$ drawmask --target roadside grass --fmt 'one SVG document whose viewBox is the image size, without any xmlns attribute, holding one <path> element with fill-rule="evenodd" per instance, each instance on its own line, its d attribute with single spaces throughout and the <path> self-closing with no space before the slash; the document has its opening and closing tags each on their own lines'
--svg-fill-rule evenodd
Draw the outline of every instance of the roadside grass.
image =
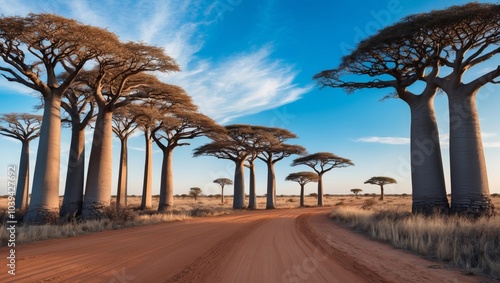
<svg viewBox="0 0 500 283">
<path fill-rule="evenodd" d="M 395 209 L 350 207 L 336 207 L 330 214 L 331 218 L 345 223 L 351 227 L 364 232 L 377 239 L 391 244 L 397 247 L 431 257 L 464 269 L 470 274 L 480 274 L 500 279 L 500 216 L 486 218 L 474 219 L 453 215 L 448 216 L 438 215 L 431 216 L 413 215 L 408 211 Z"/>
</svg>

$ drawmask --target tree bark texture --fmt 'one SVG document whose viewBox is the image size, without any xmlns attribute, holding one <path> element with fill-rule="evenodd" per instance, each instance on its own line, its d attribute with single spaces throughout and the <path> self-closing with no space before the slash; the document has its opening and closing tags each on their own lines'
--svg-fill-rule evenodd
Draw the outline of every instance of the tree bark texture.
<svg viewBox="0 0 500 283">
<path fill-rule="evenodd" d="M 81 214 L 83 199 L 84 184 L 85 164 L 85 129 L 80 129 L 79 124 L 74 124 L 72 127 L 72 133 L 67 170 L 65 190 L 63 201 L 60 213 L 61 217 L 66 216 L 71 216 Z"/>
</svg>

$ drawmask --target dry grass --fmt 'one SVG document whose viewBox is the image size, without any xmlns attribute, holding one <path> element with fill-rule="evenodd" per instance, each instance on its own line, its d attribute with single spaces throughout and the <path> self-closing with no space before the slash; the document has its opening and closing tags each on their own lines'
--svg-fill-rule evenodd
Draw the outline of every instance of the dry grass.
<svg viewBox="0 0 500 283">
<path fill-rule="evenodd" d="M 363 209 L 359 206 L 341 207 L 334 209 L 331 214 L 332 218 L 346 223 L 350 226 L 364 231 L 374 238 L 390 243 L 395 246 L 437 259 L 444 262 L 448 262 L 464 269 L 471 273 L 480 274 L 500 279 L 500 216 L 475 220 L 457 216 L 438 216 L 426 217 L 418 215 L 413 215 L 404 209 L 391 209 L 385 208 L 381 205 L 373 204 L 371 209 Z"/>
</svg>

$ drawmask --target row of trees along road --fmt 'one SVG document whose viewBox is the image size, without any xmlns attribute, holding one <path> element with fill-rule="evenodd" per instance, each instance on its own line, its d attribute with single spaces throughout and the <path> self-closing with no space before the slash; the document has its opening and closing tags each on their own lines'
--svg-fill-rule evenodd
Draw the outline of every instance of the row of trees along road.
<svg viewBox="0 0 500 283">
<path fill-rule="evenodd" d="M 475 100 L 478 91 L 488 83 L 498 83 L 497 79 L 500 75 L 500 66 L 496 66 L 466 82 L 464 76 L 474 76 L 469 69 L 491 61 L 500 51 L 500 5 L 496 4 L 471 3 L 461 6 L 453 6 L 447 9 L 409 16 L 398 22 L 381 30 L 376 34 L 360 42 L 356 49 L 342 58 L 341 64 L 337 68 L 323 71 L 313 76 L 322 87 L 341 87 L 349 93 L 359 89 L 370 88 L 391 88 L 395 90 L 394 98 L 399 98 L 409 106 L 411 115 L 411 159 L 413 212 L 431 213 L 435 211 L 447 211 L 477 215 L 492 215 L 494 209 L 491 203 L 478 115 Z M 451 209 L 449 206 L 446 194 L 438 131 L 433 104 L 434 96 L 439 89 L 445 92 L 449 102 L 450 139 Z M 422 85 L 421 92 L 417 93 L 409 89 L 413 86 Z"/>
</svg>

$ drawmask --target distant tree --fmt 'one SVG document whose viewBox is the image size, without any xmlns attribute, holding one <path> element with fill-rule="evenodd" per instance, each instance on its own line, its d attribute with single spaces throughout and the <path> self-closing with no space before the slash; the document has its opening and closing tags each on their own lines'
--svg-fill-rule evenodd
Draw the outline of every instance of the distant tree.
<svg viewBox="0 0 500 283">
<path fill-rule="evenodd" d="M 285 180 L 290 181 L 298 182 L 301 188 L 300 195 L 300 206 L 303 207 L 304 205 L 304 188 L 307 183 L 312 182 L 316 182 L 318 181 L 318 177 L 317 173 L 301 171 L 303 172 L 292 173 L 287 176 Z"/>
<path fill-rule="evenodd" d="M 22 144 L 19 166 L 17 170 L 17 182 L 16 191 L 15 208 L 19 210 L 25 210 L 28 206 L 29 182 L 29 145 L 32 140 L 40 136 L 40 131 L 42 116 L 22 113 L 10 113 L 8 114 L 4 114 L 0 116 L 0 135 L 19 140 Z"/>
<path fill-rule="evenodd" d="M 231 185 L 233 184 L 232 180 L 231 180 L 227 178 L 219 178 L 215 180 L 212 182 L 219 184 L 221 187 L 221 202 L 224 203 L 224 187 L 227 185 Z"/>
<path fill-rule="evenodd" d="M 358 194 L 363 191 L 362 190 L 362 189 L 357 188 L 353 188 L 352 190 L 351 188 L 351 192 L 353 192 L 355 194 L 356 198 L 359 198 Z"/>
<path fill-rule="evenodd" d="M 202 192 L 201 188 L 197 187 L 192 187 L 194 188 L 190 188 L 189 195 L 193 197 L 194 197 L 195 201 L 198 199 L 196 198 L 202 194 Z"/>
<path fill-rule="evenodd" d="M 351 160 L 338 156 L 332 153 L 326 152 L 320 152 L 297 158 L 293 161 L 292 166 L 303 165 L 309 166 L 311 168 L 317 173 L 318 177 L 318 206 L 323 206 L 323 191 L 322 176 L 327 172 L 335 168 L 343 168 L 349 166 L 354 166 Z"/>
<path fill-rule="evenodd" d="M 381 195 L 379 200 L 384 200 L 384 185 L 391 184 L 395 184 L 398 182 L 394 179 L 389 177 L 381 176 L 375 176 L 377 177 L 373 177 L 368 180 L 364 182 L 364 184 L 368 184 L 379 185 L 381 190 Z"/>
<path fill-rule="evenodd" d="M 317 199 L 318 199 L 318 194 L 316 193 L 310 193 L 309 196 L 313 197 Z"/>
<path fill-rule="evenodd" d="M 403 193 L 402 196 L 403 199 L 405 199 L 408 195 L 409 194 Z"/>
</svg>

